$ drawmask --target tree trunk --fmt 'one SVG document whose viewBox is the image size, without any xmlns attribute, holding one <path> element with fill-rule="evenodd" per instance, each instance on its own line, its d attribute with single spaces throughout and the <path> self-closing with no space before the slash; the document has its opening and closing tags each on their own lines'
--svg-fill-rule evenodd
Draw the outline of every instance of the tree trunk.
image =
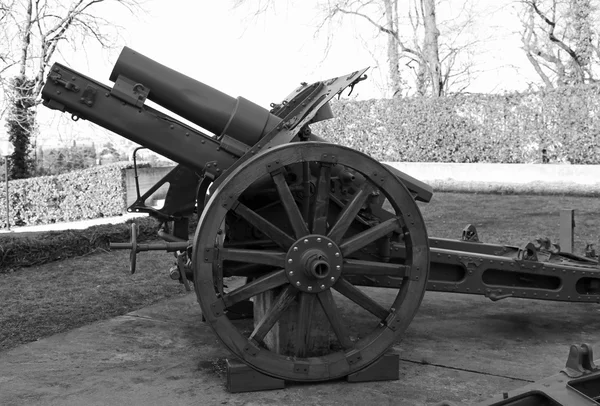
<svg viewBox="0 0 600 406">
<path fill-rule="evenodd" d="M 435 0 L 421 0 L 423 12 L 425 36 L 424 39 L 424 54 L 428 67 L 429 74 L 431 78 L 432 94 L 433 97 L 440 97 L 443 93 L 443 86 L 441 65 L 439 57 L 439 53 L 438 38 L 440 33 L 437 27 L 435 13 Z"/>
<path fill-rule="evenodd" d="M 394 98 L 402 96 L 402 80 L 399 67 L 400 54 L 399 45 L 395 36 L 398 35 L 397 26 L 397 0 L 384 0 L 387 28 L 389 30 L 387 33 L 387 48 L 390 89 Z"/>
</svg>

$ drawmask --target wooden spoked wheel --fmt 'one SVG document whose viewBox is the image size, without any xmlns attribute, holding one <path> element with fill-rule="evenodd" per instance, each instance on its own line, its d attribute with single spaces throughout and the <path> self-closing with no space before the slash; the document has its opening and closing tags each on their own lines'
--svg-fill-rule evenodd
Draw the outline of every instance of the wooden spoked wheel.
<svg viewBox="0 0 600 406">
<path fill-rule="evenodd" d="M 362 369 L 377 360 L 398 339 L 414 317 L 424 295 L 429 269 L 429 250 L 426 229 L 418 207 L 406 187 L 382 165 L 366 155 L 345 147 L 319 142 L 297 142 L 276 147 L 260 154 L 234 170 L 214 191 L 202 214 L 195 237 L 193 259 L 195 288 L 205 319 L 225 345 L 244 362 L 265 374 L 293 381 L 322 381 L 342 377 Z M 242 328 L 227 317 L 227 310 L 244 301 L 251 300 L 270 292 L 273 299 L 262 315 L 249 328 Z M 353 284 L 352 279 L 394 277 L 402 282 L 389 303 L 384 304 Z M 310 338 L 315 330 L 310 323 L 316 309 L 322 311 L 337 342 L 320 355 L 311 355 Z M 270 348 L 264 340 L 271 329 L 293 312 L 293 350 Z M 354 322 L 343 319 L 340 305 L 344 300 L 357 306 L 374 322 L 371 329 L 358 335 L 350 335 Z M 249 277 L 246 283 L 228 290 L 224 285 L 223 278 L 236 275 Z M 390 260 L 390 246 L 403 248 L 403 258 Z"/>
</svg>

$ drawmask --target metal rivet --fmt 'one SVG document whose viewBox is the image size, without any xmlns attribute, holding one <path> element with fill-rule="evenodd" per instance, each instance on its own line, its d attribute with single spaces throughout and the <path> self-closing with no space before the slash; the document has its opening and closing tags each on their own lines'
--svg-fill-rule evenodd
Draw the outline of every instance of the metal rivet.
<svg viewBox="0 0 600 406">
<path fill-rule="evenodd" d="M 325 285 L 323 285 L 325 284 L 321 285 L 321 289 L 325 289 Z"/>
<path fill-rule="evenodd" d="M 334 245 L 332 243 L 328 243 L 328 247 L 330 248 Z"/>
<path fill-rule="evenodd" d="M 337 271 L 338 270 L 341 270 L 341 266 L 337 265 L 339 266 L 336 266 Z"/>
<path fill-rule="evenodd" d="M 289 271 L 289 274 L 290 276 L 294 274 L 294 272 L 293 271 Z"/>
<path fill-rule="evenodd" d="M 308 288 L 306 288 L 310 291 L 312 291 L 312 286 L 308 286 Z"/>
<path fill-rule="evenodd" d="M 335 277 L 331 277 L 331 279 L 330 277 L 331 281 L 335 281 Z"/>
<path fill-rule="evenodd" d="M 300 280 L 299 282 L 298 280 L 296 283 L 297 286 L 300 286 L 301 284 Z"/>
<path fill-rule="evenodd" d="M 316 240 L 317 242 L 321 242 L 321 238 L 317 238 Z"/>
<path fill-rule="evenodd" d="M 294 247 L 293 250 L 294 251 L 298 251 L 298 247 Z"/>
<path fill-rule="evenodd" d="M 337 251 L 335 254 L 336 257 L 339 257 L 340 255 L 339 251 L 338 253 Z"/>
<path fill-rule="evenodd" d="M 310 241 L 308 239 L 304 239 L 304 243 L 306 244 Z"/>
<path fill-rule="evenodd" d="M 293 263 L 293 259 L 289 258 L 291 259 L 288 259 L 288 263 Z"/>
</svg>

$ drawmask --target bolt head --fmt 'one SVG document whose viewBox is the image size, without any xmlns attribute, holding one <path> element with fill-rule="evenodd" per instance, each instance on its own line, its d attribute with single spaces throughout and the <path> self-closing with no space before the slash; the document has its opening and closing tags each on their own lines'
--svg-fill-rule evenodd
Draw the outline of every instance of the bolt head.
<svg viewBox="0 0 600 406">
<path fill-rule="evenodd" d="M 316 240 L 317 242 L 321 242 L 322 241 L 321 238 L 317 238 Z"/>
<path fill-rule="evenodd" d="M 326 286 L 323 284 L 321 285 L 321 289 L 325 289 Z"/>
<path fill-rule="evenodd" d="M 331 281 L 335 281 L 335 277 L 331 277 L 330 279 Z"/>
<path fill-rule="evenodd" d="M 341 270 L 341 266 L 337 265 L 336 268 L 336 270 Z"/>
<path fill-rule="evenodd" d="M 300 280 L 299 282 L 298 280 L 296 283 L 297 286 L 300 286 L 301 284 Z"/>
<path fill-rule="evenodd" d="M 289 275 L 291 276 L 295 273 L 293 271 L 289 271 Z"/>
<path fill-rule="evenodd" d="M 336 252 L 335 255 L 335 257 L 340 257 L 340 253 L 338 252 Z"/>
<path fill-rule="evenodd" d="M 332 243 L 328 243 L 328 247 L 330 248 L 334 245 Z"/>
<path fill-rule="evenodd" d="M 307 290 L 308 288 L 308 291 L 312 291 L 312 286 L 308 286 Z"/>
<path fill-rule="evenodd" d="M 308 239 L 304 239 L 303 241 L 306 245 L 309 241 Z"/>
<path fill-rule="evenodd" d="M 293 250 L 293 251 L 297 252 L 298 251 L 298 247 L 294 247 Z"/>
<path fill-rule="evenodd" d="M 288 263 L 293 263 L 293 259 L 289 258 L 291 259 L 288 259 Z"/>
</svg>

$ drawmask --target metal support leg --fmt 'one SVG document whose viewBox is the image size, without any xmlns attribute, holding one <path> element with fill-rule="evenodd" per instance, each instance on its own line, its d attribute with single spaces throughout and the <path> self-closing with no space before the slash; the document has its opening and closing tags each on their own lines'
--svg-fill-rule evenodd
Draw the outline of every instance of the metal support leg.
<svg viewBox="0 0 600 406">
<path fill-rule="evenodd" d="M 574 219 L 574 209 L 562 209 L 560 212 L 560 243 L 561 251 L 568 253 L 573 253 L 574 231 L 575 224 Z"/>
</svg>

